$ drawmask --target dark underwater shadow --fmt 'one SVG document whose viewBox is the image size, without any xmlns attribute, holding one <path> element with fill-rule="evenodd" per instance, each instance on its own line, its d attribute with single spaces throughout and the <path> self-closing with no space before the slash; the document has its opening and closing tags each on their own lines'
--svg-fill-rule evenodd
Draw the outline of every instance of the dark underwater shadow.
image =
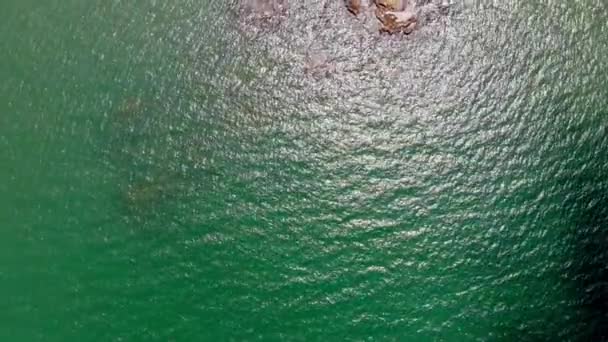
<svg viewBox="0 0 608 342">
<path fill-rule="evenodd" d="M 602 123 L 581 127 L 575 126 L 563 134 L 572 141 L 565 144 L 559 153 L 559 164 L 551 174 L 560 176 L 547 178 L 546 189 L 555 189 L 554 194 L 559 197 L 559 208 L 555 213 L 558 217 L 559 225 L 546 229 L 558 229 L 561 240 L 553 246 L 563 262 L 559 267 L 560 288 L 560 306 L 566 310 L 546 311 L 546 315 L 531 322 L 529 313 L 521 312 L 519 320 L 502 323 L 491 341 L 591 341 L 595 342 L 608 341 L 608 136 L 603 134 Z M 583 132 L 594 132 L 588 139 L 582 139 Z M 552 307 L 551 303 L 544 303 L 547 308 Z"/>
<path fill-rule="evenodd" d="M 570 192 L 564 195 L 562 223 L 569 226 L 564 239 L 564 243 L 567 262 L 561 267 L 561 286 L 564 290 L 567 310 L 548 311 L 539 316 L 531 317 L 529 312 L 521 312 L 518 319 L 496 323 L 494 334 L 487 339 L 491 341 L 568 341 L 597 342 L 608 341 L 608 188 L 602 171 L 597 174 L 577 177 L 569 181 L 566 187 Z M 544 303 L 549 309 L 553 303 Z"/>
<path fill-rule="evenodd" d="M 580 188 L 582 193 L 576 196 L 574 203 L 569 209 L 569 214 L 575 221 L 573 236 L 572 253 L 573 262 L 567 273 L 569 280 L 573 282 L 576 293 L 576 308 L 579 313 L 576 326 L 577 330 L 573 339 L 580 341 L 608 341 L 608 193 L 604 187 L 599 187 L 595 189 L 589 188 L 593 186 L 588 184 Z M 601 181 L 597 180 L 595 184 L 602 185 Z"/>
<path fill-rule="evenodd" d="M 561 220 L 567 228 L 565 239 L 567 258 L 562 273 L 563 286 L 569 289 L 570 296 L 568 303 L 570 320 L 564 330 L 568 334 L 561 340 L 576 341 L 608 341 L 608 138 L 603 132 L 603 124 L 583 127 L 595 133 L 588 139 L 576 136 L 577 132 L 584 131 L 575 127 L 567 133 L 577 138 L 571 140 L 578 145 L 573 149 L 574 155 L 568 172 L 564 172 L 565 177 L 558 177 L 563 199 Z"/>
</svg>

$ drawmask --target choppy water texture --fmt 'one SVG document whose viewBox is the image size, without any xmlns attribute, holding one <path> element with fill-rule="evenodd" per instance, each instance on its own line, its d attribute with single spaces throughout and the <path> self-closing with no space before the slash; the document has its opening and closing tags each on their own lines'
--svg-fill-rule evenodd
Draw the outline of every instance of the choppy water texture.
<svg viewBox="0 0 608 342">
<path fill-rule="evenodd" d="M 608 335 L 608 251 L 608 117 L 608 9 L 602 0 L 525 2 L 453 3 L 447 15 L 431 15 L 408 37 L 379 35 L 370 20 L 350 16 L 340 1 L 289 1 L 287 10 L 269 20 L 250 15 L 236 2 L 178 0 L 174 1 L 3 0 L 0 6 L 0 275 L 0 339 L 8 341 L 256 340 L 551 341 L 602 341 Z"/>
</svg>

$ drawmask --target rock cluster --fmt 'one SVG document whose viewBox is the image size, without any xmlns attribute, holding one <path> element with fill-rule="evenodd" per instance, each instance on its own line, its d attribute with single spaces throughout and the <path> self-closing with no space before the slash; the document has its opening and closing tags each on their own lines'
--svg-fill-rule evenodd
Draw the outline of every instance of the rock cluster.
<svg viewBox="0 0 608 342">
<path fill-rule="evenodd" d="M 366 18 L 371 17 L 376 19 L 379 32 L 391 34 L 409 34 L 426 23 L 434 21 L 441 15 L 447 14 L 451 0 L 342 0 L 346 8 L 353 16 Z M 289 17 L 289 0 L 238 0 L 240 4 L 239 9 L 241 17 L 251 19 L 259 25 L 264 24 L 268 25 L 274 23 L 276 24 Z M 307 8 L 306 4 L 299 3 L 299 8 Z M 327 2 L 324 7 L 327 7 L 327 3 L 335 0 L 323 0 Z"/>
<path fill-rule="evenodd" d="M 447 12 L 448 4 L 447 0 L 442 1 L 436 5 L 434 1 L 394 0 L 368 0 L 366 5 L 363 0 L 345 0 L 346 7 L 353 15 L 358 16 L 364 12 L 365 7 L 373 9 L 375 15 L 379 22 L 380 31 L 391 34 L 398 33 L 410 34 L 416 29 L 420 22 L 419 18 L 423 13 L 427 14 L 430 12 Z"/>
</svg>

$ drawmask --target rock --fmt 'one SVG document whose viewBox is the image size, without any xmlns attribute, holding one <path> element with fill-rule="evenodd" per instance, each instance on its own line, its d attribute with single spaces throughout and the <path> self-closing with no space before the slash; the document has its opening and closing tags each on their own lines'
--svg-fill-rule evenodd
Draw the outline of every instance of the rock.
<svg viewBox="0 0 608 342">
<path fill-rule="evenodd" d="M 402 33 L 409 34 L 417 27 L 417 17 L 414 3 L 412 3 L 408 0 L 375 0 L 376 9 L 375 14 L 381 24 L 380 31 L 392 34 L 395 33 Z"/>
<path fill-rule="evenodd" d="M 383 11 L 404 11 L 409 4 L 409 0 L 375 0 L 376 7 L 380 10 Z"/>
<path fill-rule="evenodd" d="M 357 15 L 361 12 L 361 0 L 346 0 L 346 6 L 349 11 L 356 16 Z"/>
<path fill-rule="evenodd" d="M 377 9 L 376 11 L 376 15 L 378 19 L 381 23 L 380 31 L 392 34 L 401 32 L 406 34 L 410 34 L 417 26 L 417 17 L 415 13 L 411 11 L 384 11 Z"/>
</svg>

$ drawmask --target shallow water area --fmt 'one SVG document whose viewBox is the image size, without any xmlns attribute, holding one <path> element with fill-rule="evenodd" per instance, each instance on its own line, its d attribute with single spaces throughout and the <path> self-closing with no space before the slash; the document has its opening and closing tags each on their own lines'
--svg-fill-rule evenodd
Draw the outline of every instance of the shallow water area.
<svg viewBox="0 0 608 342">
<path fill-rule="evenodd" d="M 0 152 L 3 162 L 0 171 L 0 289 L 6 298 L 0 318 L 0 339 L 13 341 L 60 340 L 353 340 L 480 341 L 605 340 L 605 248 L 608 135 L 606 6 L 600 1 L 480 4 L 454 1 L 447 12 L 424 21 L 410 35 L 380 34 L 372 17 L 351 15 L 340 1 L 283 1 L 274 15 L 255 15 L 239 2 L 173 1 L 11 1 L 0 3 Z"/>
</svg>

